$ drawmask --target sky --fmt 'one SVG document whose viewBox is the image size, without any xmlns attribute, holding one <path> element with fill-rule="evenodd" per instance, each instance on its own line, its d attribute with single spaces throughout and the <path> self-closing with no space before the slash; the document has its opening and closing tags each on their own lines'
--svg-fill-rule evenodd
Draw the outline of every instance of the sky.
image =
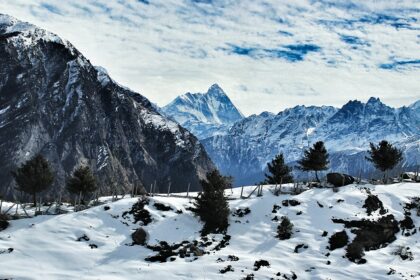
<svg viewBox="0 0 420 280">
<path fill-rule="evenodd" d="M 277 112 L 296 105 L 331 105 L 340 107 L 349 100 L 357 99 L 363 101 L 373 96 L 394 107 L 411 104 L 420 99 L 420 0 L 331 1 L 299 0 L 288 1 L 276 0 L 11 0 L 0 0 L 0 12 L 28 21 L 55 33 L 74 44 L 93 64 L 106 68 L 112 78 L 119 83 L 140 93 L 159 105 L 164 106 L 177 96 L 189 92 L 205 92 L 212 84 L 217 83 L 222 87 L 242 113 L 248 115 L 265 111 Z"/>
</svg>

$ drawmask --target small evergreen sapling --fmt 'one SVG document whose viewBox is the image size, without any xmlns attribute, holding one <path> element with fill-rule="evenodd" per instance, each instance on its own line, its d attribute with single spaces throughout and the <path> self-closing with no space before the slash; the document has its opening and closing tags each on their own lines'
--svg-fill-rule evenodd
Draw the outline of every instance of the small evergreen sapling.
<svg viewBox="0 0 420 280">
<path fill-rule="evenodd" d="M 84 205 L 86 195 L 94 192 L 97 188 L 96 181 L 94 176 L 88 166 L 81 166 L 74 171 L 72 176 L 67 180 L 67 184 L 66 186 L 68 191 L 73 194 L 80 195 L 81 193 L 81 201 Z"/>
<path fill-rule="evenodd" d="M 327 170 L 328 168 L 329 162 L 328 158 L 329 156 L 323 142 L 318 140 L 310 149 L 304 151 L 304 155 L 302 159 L 298 161 L 299 169 L 306 171 L 315 171 L 316 181 L 320 182 L 318 175 L 318 171 Z"/>
<path fill-rule="evenodd" d="M 292 169 L 288 166 L 285 164 L 283 154 L 279 154 L 275 156 L 275 158 L 270 162 L 272 163 L 267 163 L 267 168 L 270 174 L 265 174 L 266 179 L 266 183 L 271 184 L 276 184 L 289 183 L 293 182 L 293 177 L 291 173 Z"/>
<path fill-rule="evenodd" d="M 38 154 L 32 158 L 21 165 L 16 171 L 12 171 L 12 175 L 17 183 L 17 189 L 26 193 L 32 195 L 34 207 L 36 207 L 37 201 L 36 195 L 50 187 L 54 180 L 54 176 L 48 162 L 42 155 Z"/>
<path fill-rule="evenodd" d="M 278 226 L 277 231 L 277 237 L 281 240 L 285 240 L 290 239 L 293 233 L 293 226 L 295 226 L 291 222 L 288 217 L 284 216 L 281 218 L 281 222 Z"/>
<path fill-rule="evenodd" d="M 209 233 L 224 233 L 228 226 L 229 209 L 227 199 L 224 194 L 224 190 L 231 188 L 231 177 L 222 176 L 216 169 L 206 174 L 206 180 L 200 180 L 203 190 L 201 194 L 196 199 L 193 210 L 200 218 L 205 223 L 201 234 L 205 235 Z"/>
<path fill-rule="evenodd" d="M 366 157 L 366 159 L 374 164 L 375 168 L 380 170 L 380 171 L 384 172 L 384 180 L 386 184 L 388 175 L 388 171 L 393 169 L 398 163 L 402 161 L 403 157 L 402 155 L 402 151 L 385 140 L 382 140 L 377 147 L 374 143 L 370 143 L 369 157 Z"/>
</svg>

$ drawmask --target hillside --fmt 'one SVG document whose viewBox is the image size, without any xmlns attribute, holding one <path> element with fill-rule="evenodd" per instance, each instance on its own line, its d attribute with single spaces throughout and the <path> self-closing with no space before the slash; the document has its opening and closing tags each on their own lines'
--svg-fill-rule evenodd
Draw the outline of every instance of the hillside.
<svg viewBox="0 0 420 280">
<path fill-rule="evenodd" d="M 152 222 L 143 227 L 148 233 L 148 247 L 133 244 L 130 236 L 143 222 L 134 223 L 133 214 L 123 212 L 129 211 L 138 198 L 128 198 L 113 202 L 103 197 L 105 204 L 84 211 L 56 216 L 42 216 L 12 221 L 9 228 L 0 232 L 0 278 L 29 279 L 154 279 L 158 277 L 162 279 L 419 279 L 420 253 L 418 233 L 420 221 L 415 209 L 409 210 L 406 204 L 419 195 L 420 183 L 400 183 L 391 185 L 351 185 L 340 188 L 337 193 L 330 189 L 311 189 L 298 195 L 282 194 L 276 197 L 271 193 L 273 187 L 265 186 L 262 197 L 252 196 L 248 199 L 239 199 L 241 189 L 225 190 L 230 199 L 229 203 L 232 214 L 229 219 L 230 225 L 226 236 L 212 235 L 206 239 L 200 238 L 201 223 L 188 209 L 191 205 L 191 199 L 174 197 L 153 197 L 145 207 L 151 215 Z M 387 229 L 391 243 L 381 248 L 365 252 L 366 264 L 357 264 L 345 258 L 345 247 L 330 251 L 328 241 L 333 233 L 345 230 L 351 243 L 355 238 L 358 228 L 345 228 L 342 221 L 377 220 L 390 215 L 395 218 L 393 227 Z M 185 255 L 183 259 L 179 253 L 162 263 L 144 260 L 158 253 L 150 250 L 164 240 L 170 244 L 186 241 L 183 246 L 193 248 L 191 244 L 194 240 L 199 241 L 193 251 L 206 251 L 203 256 Z M 282 216 L 288 216 L 294 226 L 292 237 L 286 241 L 276 238 L 276 229 Z M 384 210 L 374 211 L 369 217 L 364 207 L 367 197 L 377 196 L 382 203 Z M 409 212 L 414 222 L 414 228 L 402 231 L 402 224 L 396 223 L 405 219 Z M 408 251 L 406 260 L 394 254 L 401 246 Z M 265 260 L 269 266 L 265 267 L 263 262 L 261 268 L 254 267 L 255 261 Z M 161 211 L 163 205 L 155 205 L 156 201 L 170 207 L 169 211 Z M 254 187 L 245 187 L 244 195 L 250 194 Z M 294 206 L 293 200 L 301 204 Z M 221 273 L 226 267 L 228 272 Z M 396 240 L 392 240 L 395 231 Z M 249 207 L 250 213 L 244 212 Z M 224 248 L 223 240 L 227 241 Z"/>
<path fill-rule="evenodd" d="M 166 190 L 170 182 L 173 191 L 186 191 L 186 187 L 190 182 L 192 190 L 200 190 L 199 179 L 215 167 L 196 137 L 176 123 L 158 113 L 148 99 L 114 82 L 102 68 L 94 67 L 71 43 L 47 31 L 9 16 L 0 14 L 0 98 L 0 193 L 11 197 L 17 193 L 10 172 L 22 163 L 39 153 L 48 159 L 56 176 L 52 193 L 61 193 L 67 176 L 79 165 L 89 165 L 96 176 L 102 194 L 109 194 L 113 192 L 121 193 L 135 186 L 149 188 L 152 183 L 161 191 Z"/>
</svg>

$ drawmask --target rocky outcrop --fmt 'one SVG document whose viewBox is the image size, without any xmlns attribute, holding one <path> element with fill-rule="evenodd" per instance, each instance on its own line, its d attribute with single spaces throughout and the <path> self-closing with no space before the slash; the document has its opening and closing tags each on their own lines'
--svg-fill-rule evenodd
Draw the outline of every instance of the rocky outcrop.
<svg viewBox="0 0 420 280">
<path fill-rule="evenodd" d="M 131 236 L 133 241 L 133 244 L 138 245 L 145 245 L 147 240 L 147 233 L 143 228 L 139 228 L 134 231 Z"/>
<path fill-rule="evenodd" d="M 53 191 L 58 193 L 63 188 L 66 177 L 78 166 L 82 164 L 89 165 L 97 177 L 102 194 L 127 191 L 134 185 L 144 186 L 148 191 L 152 183 L 156 185 L 155 192 L 166 191 L 170 182 L 172 192 L 183 191 L 191 184 L 190 190 L 200 190 L 199 180 L 214 166 L 204 149 L 193 135 L 173 121 L 161 116 L 145 97 L 119 85 L 111 79 L 103 69 L 96 68 L 68 42 L 51 33 L 5 15 L 0 16 L 0 190 L 11 197 L 14 193 L 14 185 L 10 172 L 23 162 L 39 152 L 49 160 L 56 175 Z"/>
<path fill-rule="evenodd" d="M 327 182 L 335 186 L 336 187 L 348 185 L 354 183 L 355 181 L 354 177 L 351 176 L 346 174 L 338 173 L 328 173 L 326 177 L 327 177 Z"/>
</svg>

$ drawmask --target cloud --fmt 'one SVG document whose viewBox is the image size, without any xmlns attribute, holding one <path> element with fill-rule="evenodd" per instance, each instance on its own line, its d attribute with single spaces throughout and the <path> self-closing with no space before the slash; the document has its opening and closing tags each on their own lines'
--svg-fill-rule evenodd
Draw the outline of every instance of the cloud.
<svg viewBox="0 0 420 280">
<path fill-rule="evenodd" d="M 178 95 L 187 92 L 204 92 L 212 84 L 216 82 L 221 85 L 238 107 L 246 114 L 268 111 L 276 112 L 298 104 L 317 105 L 340 105 L 351 99 L 366 99 L 371 96 L 378 96 L 396 106 L 405 104 L 409 98 L 420 92 L 418 59 L 420 18 L 417 0 L 386 1 L 316 0 L 278 1 L 274 0 L 77 0 L 70 1 L 50 0 L 0 0 L 1 12 L 10 14 L 22 20 L 29 21 L 58 34 L 72 42 L 92 63 L 105 67 L 116 81 L 139 92 L 161 106 L 169 102 Z"/>
</svg>

